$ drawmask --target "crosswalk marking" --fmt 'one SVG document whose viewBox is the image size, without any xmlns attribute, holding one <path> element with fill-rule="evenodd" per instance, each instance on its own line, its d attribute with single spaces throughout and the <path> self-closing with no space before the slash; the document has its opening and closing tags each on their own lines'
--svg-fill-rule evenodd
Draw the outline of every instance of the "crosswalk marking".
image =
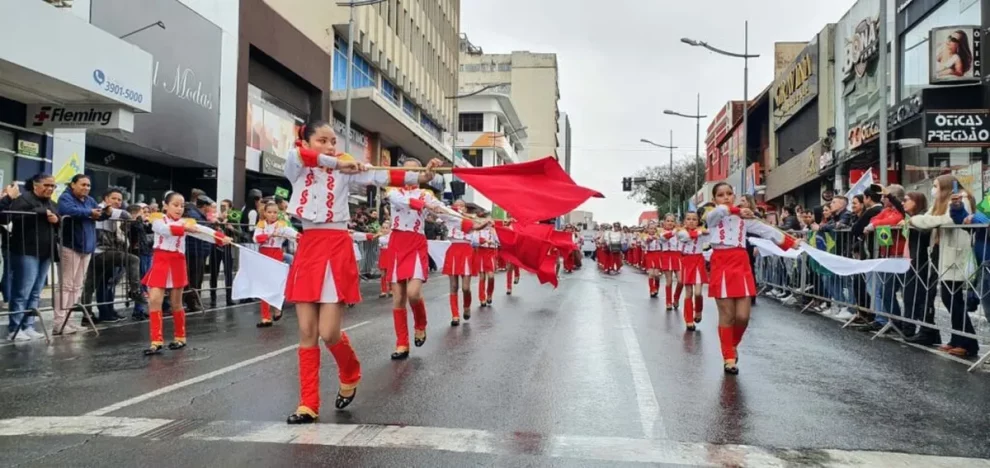
<svg viewBox="0 0 990 468">
<path fill-rule="evenodd" d="M 96 437 L 157 439 L 161 434 L 168 433 L 173 443 L 176 439 L 241 443 L 290 444 L 335 447 L 386 448 L 491 455 L 529 455 L 553 458 L 698 466 L 744 466 L 777 467 L 807 466 L 843 468 L 867 466 L 945 468 L 964 466 L 975 468 L 990 468 L 990 460 L 879 452 L 808 449 L 804 450 L 769 449 L 743 445 L 723 445 L 615 437 L 555 435 L 541 436 L 545 443 L 538 449 L 520 447 L 519 433 L 499 433 L 487 430 L 389 425 L 318 424 L 301 426 L 289 426 L 282 422 L 244 421 L 216 421 L 199 424 L 181 420 L 93 416 L 69 417 L 28 417 L 0 420 L 0 437 L 36 437 L 78 435 Z M 188 428 L 184 434 L 176 428 Z"/>
</svg>

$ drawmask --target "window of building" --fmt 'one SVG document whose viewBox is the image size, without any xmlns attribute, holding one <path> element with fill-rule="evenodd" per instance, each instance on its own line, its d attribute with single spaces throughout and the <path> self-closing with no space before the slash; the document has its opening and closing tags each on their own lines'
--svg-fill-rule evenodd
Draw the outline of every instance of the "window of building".
<svg viewBox="0 0 990 468">
<path fill-rule="evenodd" d="M 416 118 L 416 105 L 409 100 L 408 96 L 403 96 L 403 109 L 405 113 L 411 117 Z"/>
<path fill-rule="evenodd" d="M 399 106 L 399 101 L 400 97 L 399 93 L 394 84 L 386 78 L 382 78 L 382 89 L 383 95 L 395 104 Z"/>
<path fill-rule="evenodd" d="M 966 25 L 981 25 L 981 11 L 980 2 L 972 0 L 948 0 L 902 35 L 901 45 L 902 69 L 900 86 L 901 96 L 906 97 L 913 95 L 929 85 L 930 48 L 929 39 L 929 33 L 931 29 L 943 26 Z"/>
<path fill-rule="evenodd" d="M 476 167 L 483 167 L 483 151 L 481 150 L 467 149 L 469 150 L 461 150 L 461 157 L 473 166 Z"/>
<path fill-rule="evenodd" d="M 510 63 L 499 63 L 497 66 L 497 70 L 501 72 L 507 72 L 512 70 L 512 64 Z"/>
<path fill-rule="evenodd" d="M 356 89 L 370 87 L 378 87 L 377 77 L 378 73 L 372 64 L 355 50 L 353 57 L 352 76 L 352 89 Z M 346 71 L 348 45 L 346 40 L 338 37 L 335 42 L 334 59 L 333 76 L 332 89 L 346 89 L 346 84 L 347 76 Z"/>
<path fill-rule="evenodd" d="M 440 130 L 434 121 L 425 115 L 426 114 L 421 113 L 421 117 L 420 122 L 422 127 L 425 129 L 438 140 L 442 140 L 442 135 Z"/>
<path fill-rule="evenodd" d="M 480 132 L 484 131 L 484 116 L 480 113 L 462 113 L 459 117 L 459 131 L 464 132 Z"/>
</svg>

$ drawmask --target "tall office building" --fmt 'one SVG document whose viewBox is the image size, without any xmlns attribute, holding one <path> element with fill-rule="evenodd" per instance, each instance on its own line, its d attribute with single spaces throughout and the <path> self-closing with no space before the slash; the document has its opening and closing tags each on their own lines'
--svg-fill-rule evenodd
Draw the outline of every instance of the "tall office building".
<svg viewBox="0 0 990 468">
<path fill-rule="evenodd" d="M 348 22 L 351 8 L 322 0 L 263 0 L 332 58 L 332 73 L 329 99 L 338 133 L 343 133 L 346 108 L 346 92 L 348 45 L 353 40 L 354 52 L 352 74 L 352 114 L 351 153 L 367 161 L 393 164 L 404 155 L 427 161 L 432 158 L 451 159 L 453 140 L 449 131 L 455 120 L 453 96 L 457 93 L 460 0 L 386 0 L 377 4 L 354 7 L 354 37 L 348 38 Z"/>
<path fill-rule="evenodd" d="M 525 149 L 522 155 L 522 160 L 531 160 L 550 155 L 557 157 L 560 144 L 558 136 L 560 114 L 558 106 L 559 97 L 558 68 L 556 54 L 548 54 L 517 51 L 507 54 L 485 54 L 481 48 L 471 44 L 466 35 L 462 34 L 460 44 L 460 94 L 470 93 L 488 87 L 509 94 L 528 135 Z"/>
</svg>

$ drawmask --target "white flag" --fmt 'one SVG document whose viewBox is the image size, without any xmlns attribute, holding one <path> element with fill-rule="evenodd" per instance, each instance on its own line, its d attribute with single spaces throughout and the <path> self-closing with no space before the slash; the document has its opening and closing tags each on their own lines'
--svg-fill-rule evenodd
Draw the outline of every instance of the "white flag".
<svg viewBox="0 0 990 468">
<path fill-rule="evenodd" d="M 851 199 L 857 195 L 861 195 L 865 193 L 866 189 L 870 187 L 874 182 L 873 175 L 871 170 L 867 170 L 861 175 L 860 179 L 849 188 L 845 195 L 849 200 L 847 208 L 848 212 L 852 210 L 852 206 Z"/>
<path fill-rule="evenodd" d="M 232 289 L 232 300 L 238 300 L 258 298 L 279 309 L 283 307 L 285 290 L 289 271 L 289 265 L 246 248 L 240 248 L 239 268 L 233 282 Z"/>
<path fill-rule="evenodd" d="M 451 245 L 451 241 L 428 240 L 428 251 L 430 258 L 432 258 L 437 267 L 442 270 L 444 264 L 447 251 Z"/>
</svg>

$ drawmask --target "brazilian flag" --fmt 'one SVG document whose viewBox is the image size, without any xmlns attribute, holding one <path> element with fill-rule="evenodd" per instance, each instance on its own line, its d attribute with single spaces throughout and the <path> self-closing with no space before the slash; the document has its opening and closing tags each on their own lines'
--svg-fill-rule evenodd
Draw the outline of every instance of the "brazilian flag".
<svg viewBox="0 0 990 468">
<path fill-rule="evenodd" d="M 823 233 L 814 231 L 809 233 L 808 242 L 817 249 L 831 253 L 834 253 L 836 245 L 834 237 L 828 232 Z M 808 264 L 811 269 L 820 276 L 827 277 L 832 275 L 831 271 L 822 266 L 816 261 L 808 257 Z"/>
<path fill-rule="evenodd" d="M 228 222 L 236 223 L 240 223 L 243 215 L 240 210 L 233 209 L 228 212 L 227 218 Z"/>
<path fill-rule="evenodd" d="M 990 191 L 988 191 L 980 202 L 977 206 L 977 210 L 982 213 L 986 215 L 990 216 Z"/>
<path fill-rule="evenodd" d="M 876 228 L 875 234 L 879 246 L 884 247 L 892 247 L 894 244 L 894 240 L 892 231 L 889 226 L 881 226 Z"/>
</svg>

